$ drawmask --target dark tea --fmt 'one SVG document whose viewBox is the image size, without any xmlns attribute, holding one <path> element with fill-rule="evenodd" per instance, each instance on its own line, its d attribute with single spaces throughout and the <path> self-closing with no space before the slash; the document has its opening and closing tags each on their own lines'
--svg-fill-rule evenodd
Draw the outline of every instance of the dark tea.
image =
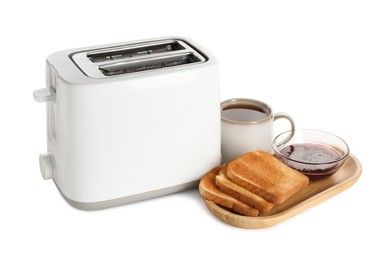
<svg viewBox="0 0 390 260">
<path fill-rule="evenodd" d="M 242 105 L 238 106 L 231 106 L 224 108 L 221 112 L 221 116 L 224 118 L 236 121 L 245 122 L 251 122 L 260 120 L 266 118 L 269 114 L 269 113 L 261 108 L 256 106 L 246 105 Z"/>
</svg>

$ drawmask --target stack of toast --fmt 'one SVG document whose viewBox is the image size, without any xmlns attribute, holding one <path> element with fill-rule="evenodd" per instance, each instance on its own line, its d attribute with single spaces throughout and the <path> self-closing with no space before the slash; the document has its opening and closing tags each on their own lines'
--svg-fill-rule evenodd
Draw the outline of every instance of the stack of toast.
<svg viewBox="0 0 390 260">
<path fill-rule="evenodd" d="M 203 176 L 200 182 L 199 187 L 200 194 L 206 199 L 224 207 L 229 208 L 242 215 L 249 216 L 256 216 L 263 215 L 271 211 L 274 205 L 282 203 L 298 192 L 309 184 L 309 178 L 297 171 L 289 167 L 270 154 L 262 151 L 254 151 L 241 156 L 227 164 L 222 165 L 215 168 Z"/>
</svg>

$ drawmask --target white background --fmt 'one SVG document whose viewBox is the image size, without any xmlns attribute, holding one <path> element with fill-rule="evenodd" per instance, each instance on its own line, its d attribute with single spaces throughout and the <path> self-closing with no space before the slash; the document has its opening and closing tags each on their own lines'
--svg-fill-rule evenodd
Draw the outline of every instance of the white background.
<svg viewBox="0 0 390 260">
<path fill-rule="evenodd" d="M 184 259 L 214 259 L 218 258 L 251 259 L 353 259 L 357 257 L 377 259 L 389 259 L 389 207 L 389 106 L 387 90 L 390 84 L 390 5 L 384 1 L 346 1 L 342 0 L 314 1 L 183 1 L 96 1 L 2 1 L 0 20 L 1 31 L 0 158 L 0 259 Z M 215 54 L 220 64 L 221 100 L 234 97 L 248 97 L 268 102 L 276 112 L 285 111 L 294 116 L 298 128 L 315 128 L 332 132 L 344 138 L 363 165 L 363 173 L 358 182 L 348 190 L 272 228 L 249 230 L 232 227 L 218 220 L 208 211 L 196 189 L 106 210 L 88 212 L 74 209 L 63 200 L 52 181 L 43 181 L 39 171 L 38 154 L 46 152 L 45 104 L 33 102 L 32 91 L 45 87 L 45 59 L 50 53 L 66 49 L 171 35 L 186 36 L 196 41 Z"/>
</svg>

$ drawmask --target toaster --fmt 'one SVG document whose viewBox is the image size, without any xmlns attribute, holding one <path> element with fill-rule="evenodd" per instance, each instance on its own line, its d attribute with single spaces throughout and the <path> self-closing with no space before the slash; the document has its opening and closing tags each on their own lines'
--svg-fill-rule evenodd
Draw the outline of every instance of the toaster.
<svg viewBox="0 0 390 260">
<path fill-rule="evenodd" d="M 76 208 L 85 209 L 99 209 L 137 201 L 171 193 L 195 186 L 203 174 L 219 164 L 221 159 L 220 142 L 220 112 L 218 66 L 213 55 L 190 39 L 179 37 L 168 37 L 59 51 L 48 56 L 46 63 L 46 88 L 36 90 L 33 94 L 35 101 L 47 103 L 47 152 L 39 156 L 40 170 L 44 179 L 52 179 L 67 202 Z"/>
</svg>

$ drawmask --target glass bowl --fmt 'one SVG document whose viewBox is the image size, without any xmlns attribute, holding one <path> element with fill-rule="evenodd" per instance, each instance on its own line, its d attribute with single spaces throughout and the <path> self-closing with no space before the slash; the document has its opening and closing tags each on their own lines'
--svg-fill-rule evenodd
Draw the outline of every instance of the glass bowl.
<svg viewBox="0 0 390 260">
<path fill-rule="evenodd" d="M 318 130 L 304 129 L 296 129 L 295 133 L 288 131 L 280 134 L 273 140 L 273 149 L 276 157 L 283 162 L 292 168 L 306 175 L 315 176 L 329 175 L 335 173 L 342 166 L 349 154 L 349 148 L 345 141 L 339 137 L 330 133 Z"/>
</svg>

